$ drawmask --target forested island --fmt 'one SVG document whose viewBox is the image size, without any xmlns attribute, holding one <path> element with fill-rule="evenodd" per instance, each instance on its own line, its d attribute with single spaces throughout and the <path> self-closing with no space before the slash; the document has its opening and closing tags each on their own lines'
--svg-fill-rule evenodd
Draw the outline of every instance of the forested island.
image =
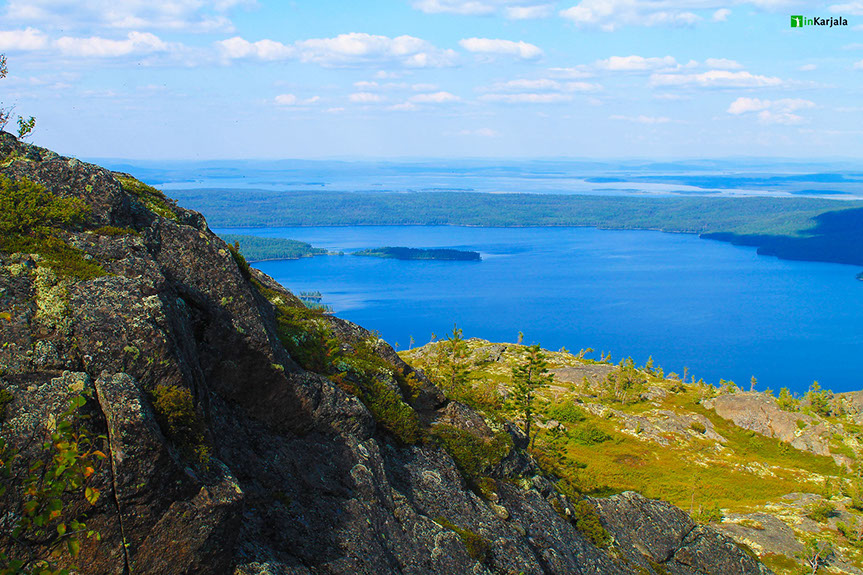
<svg viewBox="0 0 863 575">
<path fill-rule="evenodd" d="M 403 247 L 381 247 L 357 251 L 352 254 L 356 256 L 360 256 L 384 258 L 404 260 L 427 260 L 450 261 L 481 261 L 480 252 L 458 250 L 454 249 L 422 249 Z"/>
<path fill-rule="evenodd" d="M 238 234 L 224 234 L 220 236 L 229 244 L 239 243 L 240 251 L 248 262 L 276 260 L 298 259 L 302 257 L 310 257 L 329 254 L 326 249 L 313 247 L 308 243 L 290 239 L 280 238 L 268 238 Z"/>
</svg>

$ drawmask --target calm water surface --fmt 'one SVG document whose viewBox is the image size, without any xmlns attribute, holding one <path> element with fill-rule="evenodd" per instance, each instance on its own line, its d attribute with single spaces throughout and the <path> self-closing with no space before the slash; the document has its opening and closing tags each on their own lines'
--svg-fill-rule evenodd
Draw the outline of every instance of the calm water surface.
<svg viewBox="0 0 863 575">
<path fill-rule="evenodd" d="M 383 246 L 448 247 L 480 251 L 482 262 L 403 261 L 343 255 L 254 264 L 293 291 L 320 290 L 337 315 L 379 332 L 389 342 L 407 348 L 411 335 L 420 346 L 434 333 L 443 337 L 456 321 L 466 336 L 513 342 L 521 330 L 527 343 L 536 342 L 549 349 L 565 348 L 576 351 L 589 347 L 611 353 L 615 361 L 630 355 L 641 365 L 650 357 L 667 372 L 681 373 L 686 365 L 692 374 L 713 383 L 729 378 L 748 388 L 751 375 L 757 376 L 760 389 L 787 387 L 802 393 L 815 380 L 836 392 L 863 389 L 863 282 L 854 279 L 858 269 L 844 265 L 786 261 L 756 255 L 755 249 L 704 240 L 692 235 L 639 231 L 614 231 L 585 228 L 480 228 L 407 226 L 403 227 L 321 227 L 217 230 L 302 240 L 337 252 Z"/>
</svg>

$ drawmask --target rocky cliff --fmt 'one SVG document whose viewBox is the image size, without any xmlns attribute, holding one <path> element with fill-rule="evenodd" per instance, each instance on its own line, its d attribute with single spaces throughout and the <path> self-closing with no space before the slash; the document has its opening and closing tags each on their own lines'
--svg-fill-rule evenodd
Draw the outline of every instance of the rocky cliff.
<svg viewBox="0 0 863 575">
<path fill-rule="evenodd" d="M 525 438 L 508 421 L 490 421 L 446 396 L 383 343 L 358 326 L 308 310 L 289 292 L 248 265 L 208 229 L 204 219 L 133 179 L 0 135 L 0 171 L 8 191 L 27 179 L 41 186 L 54 198 L 78 198 L 82 217 L 65 219 L 37 242 L 26 227 L 0 240 L 0 366 L 5 412 L 1 433 L 15 453 L 4 481 L 6 514 L 0 521 L 0 551 L 35 558 L 49 553 L 44 541 L 15 541 L 12 531 L 24 494 L 20 471 L 39 458 L 41 439 L 59 424 L 72 396 L 87 397 L 79 416 L 106 455 L 88 480 L 100 495 L 93 506 L 74 500 L 67 489 L 65 512 L 86 513 L 88 528 L 99 532 L 101 539 L 85 538 L 74 562 L 66 550 L 54 551 L 57 561 L 77 564 L 82 573 L 235 574 L 387 573 L 750 574 L 769 572 L 756 559 L 710 527 L 697 526 L 680 509 L 630 493 L 600 500 L 569 498 L 524 450 Z M 22 219 L 6 228 L 30 225 Z"/>
</svg>

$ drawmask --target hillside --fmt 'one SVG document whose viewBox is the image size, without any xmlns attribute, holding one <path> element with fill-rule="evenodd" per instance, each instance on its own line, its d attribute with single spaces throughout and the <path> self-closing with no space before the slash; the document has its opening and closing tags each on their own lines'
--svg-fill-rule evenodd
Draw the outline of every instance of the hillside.
<svg viewBox="0 0 863 575">
<path fill-rule="evenodd" d="M 863 484 L 856 464 L 862 448 L 863 402 L 859 393 L 835 395 L 815 387 L 803 398 L 793 398 L 785 389 L 777 399 L 771 391 L 744 391 L 731 381 L 719 388 L 651 366 L 636 367 L 629 359 L 614 364 L 563 351 L 544 353 L 554 381 L 540 392 L 536 408 L 538 432 L 531 451 L 545 469 L 552 470 L 571 491 L 600 498 L 630 490 L 670 502 L 748 547 L 777 573 L 791 575 L 801 572 L 807 544 L 831 545 L 834 551 L 830 573 L 860 573 L 863 566 Z M 508 404 L 513 366 L 525 364 L 528 346 L 463 339 L 460 361 L 468 382 L 449 393 L 489 417 L 514 417 Z M 431 375 L 452 373 L 453 335 L 447 339 L 400 353 L 402 358 Z"/>
<path fill-rule="evenodd" d="M 727 537 L 671 505 L 628 492 L 605 499 L 590 499 L 572 490 L 528 453 L 526 437 L 508 421 L 485 416 L 445 394 L 373 334 L 345 321 L 306 308 L 296 297 L 249 265 L 208 229 L 205 219 L 131 177 L 58 155 L 0 132 L 0 264 L 0 412 L 0 493 L 6 513 L 0 523 L 0 560 L 11 573 L 52 570 L 74 564 L 85 574 L 429 573 L 624 574 L 768 573 L 767 569 Z"/>
</svg>

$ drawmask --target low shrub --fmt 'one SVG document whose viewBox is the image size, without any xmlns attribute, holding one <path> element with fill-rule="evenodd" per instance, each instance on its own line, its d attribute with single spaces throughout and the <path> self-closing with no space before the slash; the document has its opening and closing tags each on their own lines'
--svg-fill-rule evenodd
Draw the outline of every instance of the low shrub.
<svg viewBox="0 0 863 575">
<path fill-rule="evenodd" d="M 601 522 L 599 515 L 593 504 L 586 500 L 580 500 L 574 502 L 572 506 L 575 512 L 573 520 L 575 528 L 595 545 L 601 548 L 606 548 L 612 543 L 612 537 L 604 527 Z"/>
<path fill-rule="evenodd" d="M 571 423 L 577 423 L 586 420 L 586 415 L 583 409 L 578 407 L 572 400 L 552 404 L 546 409 L 546 417 L 562 422 Z"/>
<path fill-rule="evenodd" d="M 435 521 L 443 527 L 452 531 L 459 535 L 469 555 L 475 560 L 482 563 L 487 560 L 491 550 L 491 541 L 474 532 L 465 528 L 461 528 L 443 518 L 437 518 Z"/>
<path fill-rule="evenodd" d="M 831 517 L 835 516 L 837 513 L 835 505 L 827 501 L 818 501 L 807 506 L 806 511 L 806 516 L 811 519 L 820 523 L 824 523 Z"/>
<path fill-rule="evenodd" d="M 197 461 L 204 465 L 208 464 L 210 449 L 205 443 L 205 426 L 195 408 L 191 393 L 188 389 L 173 385 L 169 386 L 159 385 L 151 393 L 156 419 L 166 437 L 176 445 L 183 456 L 188 459 Z"/>
<path fill-rule="evenodd" d="M 433 427 L 431 431 L 432 436 L 452 457 L 460 471 L 469 479 L 475 479 L 485 470 L 498 464 L 511 451 L 513 444 L 511 437 L 506 432 L 501 432 L 490 438 L 481 437 L 470 432 L 450 425 L 441 424 Z"/>
<path fill-rule="evenodd" d="M 569 438 L 574 442 L 586 446 L 601 444 L 612 439 L 611 435 L 591 425 L 584 425 L 576 428 L 568 432 Z"/>
</svg>

